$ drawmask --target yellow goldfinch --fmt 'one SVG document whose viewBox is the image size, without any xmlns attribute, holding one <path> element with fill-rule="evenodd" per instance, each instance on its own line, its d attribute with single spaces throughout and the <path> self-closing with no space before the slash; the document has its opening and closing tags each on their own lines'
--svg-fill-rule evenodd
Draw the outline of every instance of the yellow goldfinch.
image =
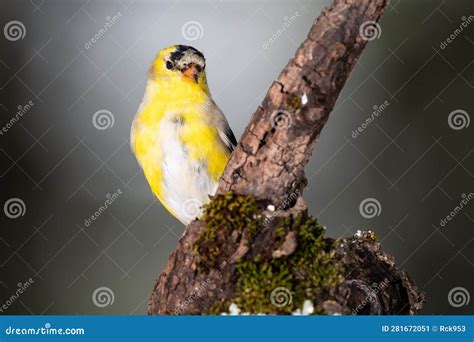
<svg viewBox="0 0 474 342">
<path fill-rule="evenodd" d="M 131 132 L 131 142 L 132 148 L 153 192 L 168 211 L 186 225 L 199 215 L 200 207 L 209 201 L 209 196 L 215 193 L 218 181 L 222 174 L 236 142 L 234 135 L 224 115 L 213 100 L 208 87 L 205 70 L 205 59 L 202 53 L 190 46 L 176 45 L 164 49 L 159 52 L 149 70 L 144 97 L 133 122 Z"/>
</svg>

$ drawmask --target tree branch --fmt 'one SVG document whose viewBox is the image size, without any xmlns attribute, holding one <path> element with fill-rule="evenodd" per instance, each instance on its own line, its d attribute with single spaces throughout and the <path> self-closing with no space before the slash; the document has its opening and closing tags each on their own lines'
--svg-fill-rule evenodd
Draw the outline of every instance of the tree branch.
<svg viewBox="0 0 474 342">
<path fill-rule="evenodd" d="M 221 179 L 217 194 L 200 219 L 190 224 L 155 285 L 149 303 L 149 314 L 198 314 L 227 311 L 229 303 L 237 303 L 246 311 L 272 313 L 289 313 L 295 307 L 275 305 L 272 288 L 281 283 L 298 305 L 306 298 L 312 299 L 319 313 L 367 313 L 376 314 L 387 313 L 414 314 L 420 309 L 423 298 L 406 274 L 397 270 L 391 257 L 380 250 L 371 233 L 363 233 L 359 236 L 338 241 L 323 238 L 321 227 L 309 217 L 301 194 L 305 185 L 304 168 L 334 105 L 349 75 L 367 43 L 360 34 L 362 24 L 379 21 L 388 0 L 335 0 L 331 8 L 325 9 L 313 25 L 307 38 L 271 87 L 261 105 L 253 115 Z M 269 288 L 249 289 L 248 283 L 272 284 Z M 253 272 L 257 278 L 271 272 L 271 278 L 250 279 L 248 275 Z"/>
<path fill-rule="evenodd" d="M 359 33 L 361 25 L 370 21 L 374 22 L 380 19 L 387 0 L 343 1 L 337 0 L 330 9 L 325 9 L 313 25 L 306 40 L 301 44 L 296 54 L 270 88 L 262 104 L 253 115 L 237 149 L 233 155 L 220 182 L 219 192 L 233 191 L 245 194 L 250 193 L 259 198 L 272 198 L 277 204 L 283 201 L 294 191 L 301 191 L 304 185 L 304 167 L 310 157 L 316 141 L 350 73 L 354 67 L 367 42 Z"/>
</svg>

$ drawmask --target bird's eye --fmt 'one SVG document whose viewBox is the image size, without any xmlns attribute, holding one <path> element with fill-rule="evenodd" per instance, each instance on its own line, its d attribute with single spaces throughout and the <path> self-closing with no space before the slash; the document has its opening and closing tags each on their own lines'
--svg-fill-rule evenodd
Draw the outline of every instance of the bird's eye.
<svg viewBox="0 0 474 342">
<path fill-rule="evenodd" d="M 168 61 L 166 61 L 166 68 L 168 69 L 172 69 L 173 65 L 172 62 Z"/>
</svg>

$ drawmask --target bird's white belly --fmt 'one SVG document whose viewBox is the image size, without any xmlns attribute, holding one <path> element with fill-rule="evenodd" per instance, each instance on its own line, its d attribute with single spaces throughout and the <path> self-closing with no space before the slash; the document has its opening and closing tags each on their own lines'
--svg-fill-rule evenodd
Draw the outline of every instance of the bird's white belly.
<svg viewBox="0 0 474 342">
<path fill-rule="evenodd" d="M 214 194 L 217 188 L 217 183 L 211 180 L 207 171 L 207 166 L 204 162 L 190 160 L 189 156 L 184 146 L 179 140 L 179 130 L 181 126 L 172 119 L 168 120 L 164 119 L 161 123 L 159 133 L 159 139 L 162 156 L 163 198 L 169 209 L 173 211 L 180 221 L 187 224 L 200 214 L 200 210 L 202 205 L 209 202 L 209 195 Z"/>
</svg>

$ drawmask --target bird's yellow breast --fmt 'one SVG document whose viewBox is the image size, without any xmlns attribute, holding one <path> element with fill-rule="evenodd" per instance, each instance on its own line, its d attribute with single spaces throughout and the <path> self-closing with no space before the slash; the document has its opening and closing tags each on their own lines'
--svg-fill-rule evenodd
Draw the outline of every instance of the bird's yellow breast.
<svg viewBox="0 0 474 342">
<path fill-rule="evenodd" d="M 132 126 L 131 143 L 137 158 L 154 193 L 167 209 L 173 212 L 167 198 L 167 188 L 173 191 L 173 186 L 181 186 L 182 184 L 168 184 L 167 171 L 172 173 L 173 168 L 165 169 L 163 168 L 171 165 L 163 165 L 164 161 L 168 161 L 183 163 L 183 168 L 192 165 L 203 165 L 203 170 L 213 182 L 217 182 L 223 172 L 229 157 L 229 153 L 219 136 L 217 129 L 212 125 L 211 110 L 213 103 L 208 94 L 207 86 L 200 85 L 173 79 L 164 78 L 159 80 L 149 80 L 144 99 Z M 173 154 L 182 156 L 184 151 L 185 158 L 189 160 L 174 158 Z M 177 144 L 171 145 L 169 140 L 176 140 Z M 188 182 L 193 186 L 195 179 Z M 182 179 L 184 185 L 187 179 Z"/>
</svg>

